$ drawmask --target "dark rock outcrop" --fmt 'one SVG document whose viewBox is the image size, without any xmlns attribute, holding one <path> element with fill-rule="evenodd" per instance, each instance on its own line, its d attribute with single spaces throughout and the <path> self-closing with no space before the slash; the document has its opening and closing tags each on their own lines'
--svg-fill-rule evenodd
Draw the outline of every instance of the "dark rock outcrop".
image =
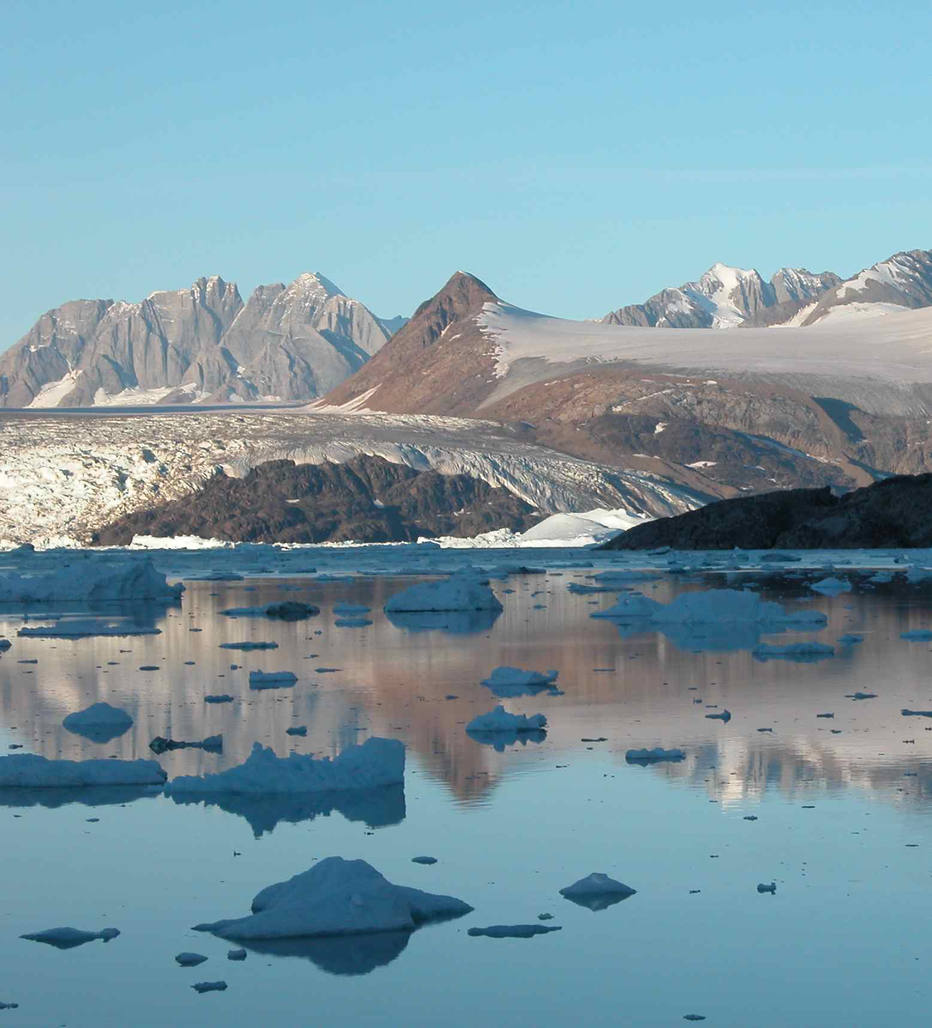
<svg viewBox="0 0 932 1028">
<path fill-rule="evenodd" d="M 893 477 L 836 497 L 829 488 L 790 490 L 721 501 L 676 517 L 660 519 L 634 527 L 604 544 L 605 549 L 633 550 L 667 546 L 677 549 L 862 548 L 907 548 L 932 546 L 932 474 Z"/>
<path fill-rule="evenodd" d="M 233 541 L 310 543 L 347 541 L 366 542 L 413 541 L 422 536 L 452 535 L 465 537 L 502 527 L 523 531 L 539 517 L 531 506 L 513 494 L 466 475 L 442 475 L 434 471 L 421 471 L 377 457 L 361 456 L 342 464 L 298 465 L 285 459 L 257 465 L 244 478 L 233 478 L 220 471 L 196 492 L 176 501 L 121 517 L 93 534 L 95 545 L 127 545 L 137 533 L 158 536 L 192 535 Z"/>
</svg>

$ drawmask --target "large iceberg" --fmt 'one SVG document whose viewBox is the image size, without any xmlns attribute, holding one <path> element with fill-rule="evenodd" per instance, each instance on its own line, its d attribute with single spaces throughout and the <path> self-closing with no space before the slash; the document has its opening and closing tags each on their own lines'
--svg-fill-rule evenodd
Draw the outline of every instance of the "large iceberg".
<svg viewBox="0 0 932 1028">
<path fill-rule="evenodd" d="M 42 756 L 29 754 L 17 754 L 0 757 L 0 788 L 75 788 L 99 786 L 138 785 L 154 785 L 164 783 L 167 776 L 158 763 L 150 760 L 138 760 L 130 761 L 99 759 L 82 761 L 50 760 Z"/>
<path fill-rule="evenodd" d="M 178 601 L 184 587 L 180 584 L 169 585 L 164 574 L 156 569 L 150 557 L 74 550 L 49 550 L 37 552 L 22 549 L 14 552 L 0 566 L 0 603 L 32 605 L 79 601 L 91 604 L 116 601 Z"/>
<path fill-rule="evenodd" d="M 414 613 L 488 611 L 500 613 L 503 607 L 490 587 L 486 578 L 471 569 L 466 569 L 441 580 L 416 584 L 391 597 L 384 607 L 386 613 Z"/>
<path fill-rule="evenodd" d="M 238 941 L 338 936 L 398 931 L 408 932 L 429 921 L 457 917 L 470 913 L 473 908 L 459 899 L 392 884 L 366 861 L 330 857 L 320 861 L 307 871 L 262 890 L 252 901 L 250 916 L 196 925 L 194 930 L 211 932 L 224 938 Z"/>
<path fill-rule="evenodd" d="M 173 779 L 166 787 L 166 794 L 174 797 L 231 794 L 248 796 L 288 794 L 373 788 L 404 783 L 405 749 L 402 741 L 371 737 L 361 744 L 348 747 L 334 760 L 292 753 L 288 757 L 280 758 L 270 749 L 255 742 L 251 754 L 244 763 L 222 772 L 200 776 L 184 776 Z"/>
</svg>

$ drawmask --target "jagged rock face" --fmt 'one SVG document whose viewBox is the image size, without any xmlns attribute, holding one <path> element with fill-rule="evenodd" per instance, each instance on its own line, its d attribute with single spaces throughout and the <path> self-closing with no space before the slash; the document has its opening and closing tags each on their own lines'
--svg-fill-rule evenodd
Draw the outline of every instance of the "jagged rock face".
<svg viewBox="0 0 932 1028">
<path fill-rule="evenodd" d="M 636 526 L 605 544 L 603 548 L 628 550 L 668 546 L 676 549 L 863 548 L 923 548 L 932 545 L 932 474 L 893 477 L 836 498 L 829 489 L 794 490 L 721 501 L 689 513 Z"/>
<path fill-rule="evenodd" d="M 187 290 L 154 293 L 140 303 L 104 300 L 71 302 L 45 314 L 28 334 L 0 359 L 0 405 L 8 407 L 45 406 L 87 406 L 114 401 L 176 403 L 257 399 L 310 400 L 336 385 L 361 366 L 388 338 L 389 330 L 359 302 L 346 296 L 323 276 L 306 274 L 291 284 L 258 287 L 244 307 L 236 286 L 216 277 L 199 280 Z"/>
<path fill-rule="evenodd" d="M 758 271 L 733 268 L 719 263 L 714 265 L 696 281 L 674 288 L 665 289 L 642 304 L 626 306 L 610 313 L 601 320 L 605 323 L 648 327 L 701 328 L 728 328 L 746 324 L 768 324 L 779 323 L 795 314 L 802 306 L 818 298 L 841 279 L 830 272 L 814 274 L 805 269 L 781 268 L 767 283 Z"/>
<path fill-rule="evenodd" d="M 301 400 L 323 395 L 356 371 L 379 350 L 388 338 L 388 331 L 361 303 L 346 296 L 323 276 L 306 274 L 287 286 L 281 283 L 257 288 L 224 337 L 222 345 L 236 366 L 233 378 L 214 386 L 216 400 L 243 399 L 274 396 L 284 400 Z"/>
<path fill-rule="evenodd" d="M 349 380 L 328 395 L 327 402 L 333 406 L 357 402 L 377 410 L 454 414 L 471 412 L 488 392 L 494 379 L 493 365 L 489 355 L 489 346 L 474 320 L 486 303 L 498 303 L 498 298 L 483 282 L 468 273 L 457 272 L 436 295 L 419 307 L 409 321 L 371 361 Z"/>
<path fill-rule="evenodd" d="M 240 480 L 219 472 L 195 493 L 173 502 L 123 516 L 94 534 L 93 543 L 104 545 L 127 544 L 138 534 L 161 536 L 190 535 L 241 542 L 400 542 L 441 535 L 469 536 L 497 528 L 524 529 L 540 518 L 533 507 L 513 494 L 466 475 L 442 475 L 432 471 L 420 471 L 376 457 L 360 456 L 344 464 L 298 465 L 289 460 L 273 461 L 258 465 Z"/>
<path fill-rule="evenodd" d="M 888 304 L 909 309 L 932 306 L 932 251 L 915 250 L 899 253 L 860 272 L 851 278 L 838 284 L 823 296 L 807 314 L 802 323 L 806 325 L 814 324 L 850 305 Z"/>
</svg>

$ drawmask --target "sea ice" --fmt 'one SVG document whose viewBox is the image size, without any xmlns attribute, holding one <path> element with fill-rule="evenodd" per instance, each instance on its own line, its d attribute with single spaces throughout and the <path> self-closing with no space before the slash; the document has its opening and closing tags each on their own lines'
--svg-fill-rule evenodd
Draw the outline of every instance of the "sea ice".
<svg viewBox="0 0 932 1028">
<path fill-rule="evenodd" d="M 200 776 L 184 776 L 173 779 L 166 787 L 166 794 L 177 797 L 231 794 L 251 796 L 267 794 L 286 794 L 325 791 L 364 789 L 404 783 L 405 745 L 397 740 L 372 737 L 361 744 L 348 747 L 334 760 L 293 753 L 281 759 L 270 749 L 255 742 L 251 754 L 244 763 L 219 773 Z"/>
<path fill-rule="evenodd" d="M 100 701 L 83 710 L 66 715 L 62 723 L 66 730 L 89 739 L 94 742 L 105 743 L 125 733 L 133 724 L 133 718 L 125 711 L 115 707 L 106 702 Z"/>
<path fill-rule="evenodd" d="M 390 598 L 384 608 L 387 613 L 416 613 L 486 611 L 501 612 L 503 608 L 483 576 L 471 569 L 466 569 L 441 580 L 413 585 Z"/>
<path fill-rule="evenodd" d="M 560 890 L 560 894 L 565 898 L 594 911 L 602 910 L 635 894 L 635 890 L 603 873 L 591 873 L 591 874 Z"/>
<path fill-rule="evenodd" d="M 165 782 L 167 776 L 157 762 L 148 760 L 125 761 L 104 759 L 80 761 L 60 760 L 50 760 L 42 756 L 29 754 L 17 754 L 0 757 L 0 788 L 74 788 L 125 785 L 159 785 Z"/>
<path fill-rule="evenodd" d="M 665 749 L 659 747 L 651 749 L 631 749 L 626 752 L 625 758 L 627 763 L 644 765 L 662 762 L 678 762 L 685 759 L 685 752 L 680 749 Z"/>
<path fill-rule="evenodd" d="M 365 861 L 330 857 L 320 861 L 307 871 L 262 890 L 253 900 L 251 916 L 196 925 L 194 930 L 211 932 L 224 938 L 241 941 L 348 935 L 411 930 L 428 921 L 457 917 L 470 913 L 473 908 L 459 899 L 392 884 Z"/>
<path fill-rule="evenodd" d="M 474 718 L 466 725 L 466 731 L 479 734 L 484 733 L 514 732 L 518 733 L 544 730 L 548 722 L 543 714 L 530 715 L 517 715 L 506 712 L 502 705 L 498 705 L 492 711 Z"/>
<path fill-rule="evenodd" d="M 0 573 L 0 602 L 24 605 L 80 601 L 91 603 L 102 601 L 134 601 L 155 600 L 173 602 L 178 600 L 183 590 L 182 584 L 169 585 L 164 574 L 157 571 L 151 559 L 125 553 L 116 555 L 91 551 L 63 550 L 46 550 L 33 553 L 17 551 L 17 567 L 4 567 Z"/>
<path fill-rule="evenodd" d="M 249 673 L 249 688 L 255 690 L 286 688 L 292 686 L 296 683 L 297 677 L 294 673 L 287 671 L 270 672 L 266 673 L 261 670 L 254 670 Z"/>
<path fill-rule="evenodd" d="M 48 944 L 60 949 L 70 949 L 92 941 L 100 940 L 106 943 L 119 936 L 121 931 L 112 927 L 96 932 L 81 930 L 70 927 L 59 927 L 38 932 L 21 935 L 21 939 Z"/>
</svg>

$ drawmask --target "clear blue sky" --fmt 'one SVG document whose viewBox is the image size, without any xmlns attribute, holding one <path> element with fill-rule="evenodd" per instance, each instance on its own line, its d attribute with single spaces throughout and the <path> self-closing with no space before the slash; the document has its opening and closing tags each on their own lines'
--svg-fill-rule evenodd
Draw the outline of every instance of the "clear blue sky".
<svg viewBox="0 0 932 1028">
<path fill-rule="evenodd" d="M 698 275 L 715 260 L 772 271 L 784 263 L 851 273 L 899 249 L 932 247 L 931 6 L 928 0 L 791 2 L 781 4 L 601 2 L 312 2 L 246 3 L 4 0 L 0 20 L 1 349 L 24 332 L 42 311 L 76 296 L 138 299 L 157 288 L 180 288 L 205 273 L 236 280 L 245 294 L 256 285 L 318 269 L 383 316 L 410 311 L 459 267 L 475 272 L 503 297 L 523 306 L 571 317 L 590 317 Z"/>
</svg>

